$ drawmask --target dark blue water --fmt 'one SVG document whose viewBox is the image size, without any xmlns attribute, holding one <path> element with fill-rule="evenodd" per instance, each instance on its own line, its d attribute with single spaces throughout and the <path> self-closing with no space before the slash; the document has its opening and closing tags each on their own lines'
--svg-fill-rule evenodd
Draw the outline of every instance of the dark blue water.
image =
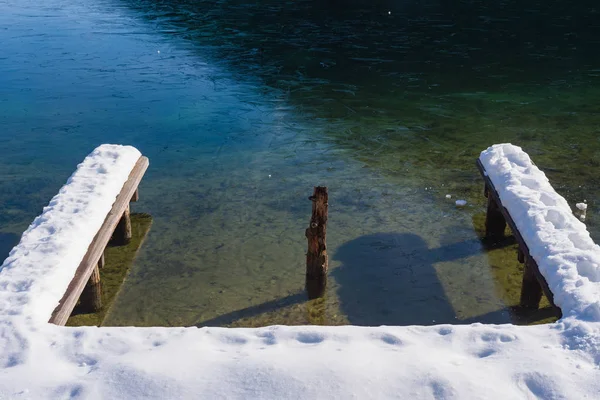
<svg viewBox="0 0 600 400">
<path fill-rule="evenodd" d="M 588 200 L 588 226 L 596 238 L 595 206 L 598 195 L 600 75 L 598 13 L 593 3 L 540 2 L 523 4 L 515 1 L 344 2 L 152 1 L 102 0 L 73 3 L 50 0 L 42 2 L 0 1 L 0 259 L 86 155 L 100 143 L 133 144 L 152 160 L 142 186 L 142 200 L 134 210 L 152 213 L 155 223 L 106 323 L 120 325 L 253 325 L 280 323 L 357 324 L 426 324 L 446 322 L 509 321 L 518 288 L 519 267 L 513 249 L 488 251 L 477 235 L 483 211 L 482 183 L 473 165 L 478 153 L 491 144 L 508 141 L 523 146 L 570 202 Z M 320 183 L 330 187 L 330 224 L 328 231 L 331 274 L 326 298 L 308 303 L 303 292 L 305 240 L 303 234 L 309 220 L 311 187 Z M 466 209 L 453 206 L 456 197 L 469 200 Z"/>
</svg>

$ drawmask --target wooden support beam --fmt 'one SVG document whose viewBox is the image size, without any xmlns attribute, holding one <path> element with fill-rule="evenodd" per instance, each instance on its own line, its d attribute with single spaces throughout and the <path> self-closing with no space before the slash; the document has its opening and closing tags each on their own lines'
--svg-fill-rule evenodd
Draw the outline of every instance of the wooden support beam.
<svg viewBox="0 0 600 400">
<path fill-rule="evenodd" d="M 129 204 L 127 204 L 120 219 L 116 228 L 113 235 L 113 243 L 117 245 L 124 245 L 128 244 L 131 240 L 132 236 L 132 229 L 130 215 L 130 208 Z"/>
<path fill-rule="evenodd" d="M 102 269 L 105 265 L 105 256 L 104 252 L 103 252 L 98 262 L 98 268 Z"/>
<path fill-rule="evenodd" d="M 90 312 L 96 312 L 100 310 L 102 306 L 102 290 L 101 285 L 99 268 L 97 266 L 93 271 L 81 295 L 80 300 L 84 309 Z"/>
<path fill-rule="evenodd" d="M 487 200 L 487 210 L 485 223 L 486 231 L 486 237 L 491 238 L 503 238 L 506 225 L 506 221 L 494 196 L 488 196 Z"/>
<path fill-rule="evenodd" d="M 132 197 L 130 201 L 131 202 L 135 202 L 139 201 L 139 188 L 137 188 L 132 196 Z"/>
<path fill-rule="evenodd" d="M 65 324 L 90 277 L 96 268 L 101 257 L 113 233 L 141 180 L 149 164 L 148 157 L 140 157 L 130 174 L 121 191 L 113 204 L 112 208 L 106 217 L 102 226 L 94 238 L 75 273 L 73 278 L 59 304 L 53 312 L 49 322 L 59 325 Z"/>
<path fill-rule="evenodd" d="M 517 253 L 518 261 L 523 264 L 524 262 L 525 264 L 525 255 L 522 249 L 519 246 Z"/>
<path fill-rule="evenodd" d="M 305 230 L 305 235 L 308 241 L 308 249 L 306 257 L 306 285 L 309 292 L 309 298 L 321 297 L 324 293 L 326 284 L 328 265 L 328 259 L 326 243 L 326 228 L 328 216 L 328 191 L 326 187 L 314 187 L 313 195 L 308 199 L 312 201 L 312 214 L 309 227 Z"/>
<path fill-rule="evenodd" d="M 543 290 L 534 272 L 534 268 L 531 264 L 531 262 L 526 262 L 524 265 L 523 276 L 520 300 L 520 306 L 529 309 L 538 309 L 541 299 Z"/>
</svg>

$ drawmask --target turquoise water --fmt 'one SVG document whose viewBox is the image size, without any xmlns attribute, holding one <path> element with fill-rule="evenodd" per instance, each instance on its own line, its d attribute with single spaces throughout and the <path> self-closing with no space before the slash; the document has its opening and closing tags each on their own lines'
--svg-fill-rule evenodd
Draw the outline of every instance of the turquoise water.
<svg viewBox="0 0 600 400">
<path fill-rule="evenodd" d="M 358 325 L 505 322 L 512 320 L 505 271 L 519 271 L 513 251 L 496 257 L 483 247 L 477 233 L 483 209 L 482 182 L 473 164 L 479 152 L 491 144 L 509 141 L 524 147 L 569 202 L 588 200 L 588 227 L 595 238 L 599 233 L 595 222 L 600 146 L 598 131 L 600 98 L 597 11 L 583 2 L 577 5 L 464 2 L 329 2 L 165 1 L 85 0 L 76 4 L 52 0 L 41 2 L 0 2 L 0 144 L 0 259 L 87 154 L 100 143 L 133 144 L 149 157 L 152 164 L 141 186 L 141 201 L 133 209 L 153 214 L 154 225 L 105 324 L 110 325 L 218 325 L 247 326 L 302 323 Z M 328 185 L 330 192 L 329 248 L 330 276 L 326 298 L 308 302 L 304 290 L 304 231 L 310 218 L 309 196 L 314 185 Z M 468 207 L 455 208 L 453 199 L 466 198 Z"/>
</svg>

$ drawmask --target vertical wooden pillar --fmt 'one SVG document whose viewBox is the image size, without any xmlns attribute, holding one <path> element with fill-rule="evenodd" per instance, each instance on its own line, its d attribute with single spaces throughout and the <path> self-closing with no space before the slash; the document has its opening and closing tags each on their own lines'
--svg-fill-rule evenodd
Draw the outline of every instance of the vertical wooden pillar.
<svg viewBox="0 0 600 400">
<path fill-rule="evenodd" d="M 519 245 L 517 252 L 518 262 L 522 264 L 525 263 L 525 255 L 523 251 Z"/>
<path fill-rule="evenodd" d="M 95 312 L 101 309 L 102 305 L 102 292 L 100 278 L 100 274 L 98 266 L 96 266 L 93 271 L 81 295 L 80 301 L 81 301 L 83 307 L 90 312 Z"/>
<path fill-rule="evenodd" d="M 139 199 L 139 188 L 136 188 L 136 189 L 130 201 L 133 202 L 137 202 Z"/>
<path fill-rule="evenodd" d="M 491 238 L 500 238 L 504 236 L 504 232 L 506 227 L 506 222 L 504 217 L 501 211 L 499 206 L 495 200 L 493 195 L 489 192 L 485 225 L 486 227 L 486 237 Z"/>
<path fill-rule="evenodd" d="M 309 300 L 311 300 L 324 297 L 326 290 L 327 280 L 327 276 L 325 275 L 321 277 L 315 278 L 310 278 L 307 274 L 306 279 L 305 286 Z"/>
<path fill-rule="evenodd" d="M 328 191 L 326 187 L 314 187 L 313 195 L 308 199 L 312 201 L 312 215 L 309 227 L 306 229 L 305 234 L 308 241 L 308 248 L 306 258 L 306 286 L 309 293 L 309 298 L 314 298 L 322 296 L 325 290 L 328 266 L 328 257 L 326 249 L 326 228 L 328 216 Z"/>
<path fill-rule="evenodd" d="M 98 262 L 98 268 L 101 269 L 104 267 L 105 263 L 105 257 L 104 252 L 103 252 Z"/>
<path fill-rule="evenodd" d="M 541 300 L 542 294 L 542 288 L 536 277 L 532 267 L 529 262 L 529 260 L 524 260 L 526 261 L 524 265 L 522 287 L 520 301 L 520 306 L 524 308 L 533 309 L 538 309 Z"/>
<path fill-rule="evenodd" d="M 132 229 L 130 215 L 130 207 L 128 204 L 114 232 L 113 237 L 115 244 L 120 245 L 124 245 L 128 244 L 131 240 L 132 236 Z"/>
</svg>

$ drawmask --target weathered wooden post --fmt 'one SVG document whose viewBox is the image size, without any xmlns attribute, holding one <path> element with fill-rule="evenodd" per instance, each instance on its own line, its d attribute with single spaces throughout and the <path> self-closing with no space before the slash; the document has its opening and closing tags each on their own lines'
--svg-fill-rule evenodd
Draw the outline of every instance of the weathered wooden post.
<svg viewBox="0 0 600 400">
<path fill-rule="evenodd" d="M 530 256 L 525 257 L 520 302 L 520 306 L 527 309 L 538 309 L 541 300 L 543 288 L 535 275 L 534 269 L 535 267 L 531 265 Z"/>
<path fill-rule="evenodd" d="M 504 236 L 504 232 L 507 224 L 498 204 L 494 198 L 489 192 L 489 189 L 486 184 L 486 188 L 484 192 L 487 196 L 487 208 L 485 225 L 486 229 L 486 237 L 491 238 L 500 238 Z"/>
<path fill-rule="evenodd" d="M 99 265 L 97 265 L 94 269 L 84 289 L 80 298 L 83 307 L 90 312 L 96 312 L 101 309 L 102 305 L 102 291 L 100 278 Z"/>
<path fill-rule="evenodd" d="M 98 262 L 98 268 L 102 269 L 105 265 L 105 256 L 104 252 L 103 252 L 100 257 L 99 261 Z"/>
<path fill-rule="evenodd" d="M 308 248 L 306 258 L 306 286 L 308 293 L 309 299 L 320 297 L 325 293 L 328 265 L 328 257 L 326 249 L 326 227 L 328 216 L 328 192 L 327 187 L 316 186 L 314 189 L 313 195 L 308 199 L 312 201 L 312 215 L 309 227 L 306 229 L 305 234 L 308 241 Z"/>
<path fill-rule="evenodd" d="M 131 240 L 132 236 L 132 229 L 130 215 L 130 207 L 131 206 L 127 205 L 115 229 L 113 236 L 114 243 L 118 245 L 124 245 L 128 244 Z"/>
<path fill-rule="evenodd" d="M 131 241 L 132 237 L 132 229 L 130 217 L 130 205 L 128 204 L 125 209 L 121 218 L 113 234 L 113 243 L 117 245 L 126 245 Z M 136 188 L 129 202 L 137 202 L 139 199 L 139 188 Z"/>
<path fill-rule="evenodd" d="M 519 246 L 517 250 L 517 256 L 519 263 L 523 264 L 524 262 L 525 264 L 525 255 L 523 251 L 520 246 Z"/>
<path fill-rule="evenodd" d="M 312 279 L 307 276 L 305 285 L 309 300 L 317 299 L 324 297 L 326 291 L 327 279 L 326 275 L 320 278 L 316 278 Z"/>
</svg>

